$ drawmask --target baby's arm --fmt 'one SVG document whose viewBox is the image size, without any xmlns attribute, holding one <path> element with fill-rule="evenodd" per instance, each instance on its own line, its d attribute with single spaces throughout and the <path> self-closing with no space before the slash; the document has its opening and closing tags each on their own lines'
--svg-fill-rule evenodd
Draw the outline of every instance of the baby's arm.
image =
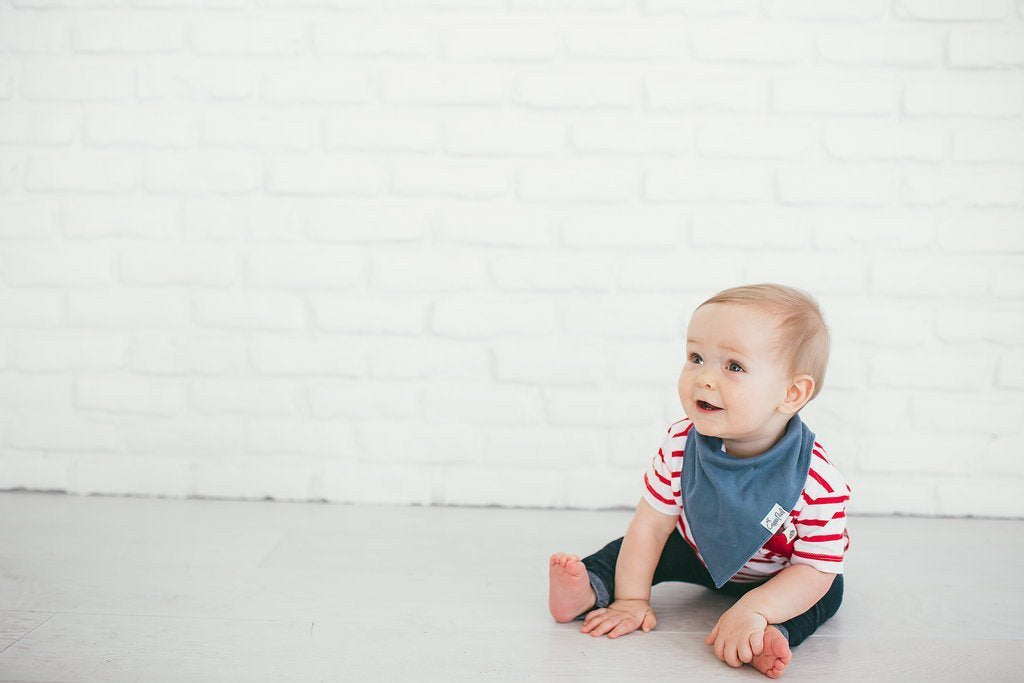
<svg viewBox="0 0 1024 683">
<path fill-rule="evenodd" d="M 803 613 L 819 601 L 828 591 L 836 575 L 822 572 L 806 564 L 792 564 L 781 571 L 761 586 L 748 592 L 731 608 L 724 613 L 705 641 L 709 645 L 713 645 L 717 657 L 734 667 L 750 662 L 754 655 L 760 654 L 763 646 L 763 633 L 768 624 L 780 623 Z"/>
<path fill-rule="evenodd" d="M 675 528 L 677 517 L 664 514 L 657 511 L 641 498 L 624 538 L 616 564 L 614 601 L 606 608 L 591 611 L 585 619 L 582 632 L 597 636 L 607 634 L 613 638 L 641 628 L 648 632 L 656 626 L 656 619 L 649 602 L 654 572 L 669 536 Z"/>
</svg>

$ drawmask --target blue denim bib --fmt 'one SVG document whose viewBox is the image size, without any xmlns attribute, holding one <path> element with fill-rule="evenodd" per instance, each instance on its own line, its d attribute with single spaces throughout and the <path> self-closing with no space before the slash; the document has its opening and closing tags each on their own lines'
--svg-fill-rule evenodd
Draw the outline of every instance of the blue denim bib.
<svg viewBox="0 0 1024 683">
<path fill-rule="evenodd" d="M 704 436 L 691 427 L 687 437 L 681 475 L 683 507 L 691 534 L 716 586 L 721 588 L 776 533 L 798 501 L 807 479 L 815 436 L 797 415 L 793 415 L 780 442 L 760 455 L 744 458 L 731 457 L 724 449 L 720 438 Z"/>
</svg>

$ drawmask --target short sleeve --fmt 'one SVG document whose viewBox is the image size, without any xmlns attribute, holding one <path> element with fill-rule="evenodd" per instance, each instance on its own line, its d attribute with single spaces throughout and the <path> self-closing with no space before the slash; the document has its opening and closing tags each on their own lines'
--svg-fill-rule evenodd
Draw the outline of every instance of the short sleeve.
<svg viewBox="0 0 1024 683">
<path fill-rule="evenodd" d="M 851 491 L 840 473 L 825 458 L 817 443 L 806 486 L 802 494 L 802 504 L 794 521 L 797 537 L 794 542 L 791 560 L 792 564 L 808 564 L 822 572 L 838 574 L 842 573 L 845 553 L 850 543 L 846 525 L 846 509 Z"/>
<path fill-rule="evenodd" d="M 643 498 L 657 511 L 667 515 L 678 515 L 681 508 L 680 477 L 683 452 L 679 436 L 685 428 L 688 421 L 681 421 L 670 426 L 657 453 L 653 456 L 650 465 L 644 473 L 642 493 Z"/>
</svg>

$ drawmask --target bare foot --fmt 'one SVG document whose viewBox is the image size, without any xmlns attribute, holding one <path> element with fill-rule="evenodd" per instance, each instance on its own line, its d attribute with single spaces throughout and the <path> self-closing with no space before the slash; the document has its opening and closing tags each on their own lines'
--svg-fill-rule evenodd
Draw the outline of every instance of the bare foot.
<svg viewBox="0 0 1024 683">
<path fill-rule="evenodd" d="M 596 604 L 596 596 L 591 586 L 585 566 L 577 556 L 565 553 L 555 553 L 550 557 L 549 584 L 549 608 L 556 621 L 563 623 L 573 621 L 576 617 Z"/>
<path fill-rule="evenodd" d="M 760 672 L 773 679 L 781 676 L 785 669 L 792 659 L 792 654 L 786 637 L 774 626 L 768 625 L 764 632 L 763 649 L 762 654 L 754 656 L 750 664 Z"/>
</svg>

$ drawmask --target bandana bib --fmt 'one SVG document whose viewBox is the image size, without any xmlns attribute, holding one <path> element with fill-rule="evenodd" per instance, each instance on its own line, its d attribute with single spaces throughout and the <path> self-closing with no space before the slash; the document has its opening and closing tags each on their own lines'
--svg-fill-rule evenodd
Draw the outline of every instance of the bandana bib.
<svg viewBox="0 0 1024 683">
<path fill-rule="evenodd" d="M 731 457 L 724 449 L 720 438 L 701 435 L 693 427 L 687 436 L 681 474 L 683 507 L 692 536 L 717 588 L 725 584 L 780 529 L 797 502 L 806 482 L 815 437 L 798 416 L 794 414 L 779 442 L 760 455 L 744 458 Z"/>
</svg>

